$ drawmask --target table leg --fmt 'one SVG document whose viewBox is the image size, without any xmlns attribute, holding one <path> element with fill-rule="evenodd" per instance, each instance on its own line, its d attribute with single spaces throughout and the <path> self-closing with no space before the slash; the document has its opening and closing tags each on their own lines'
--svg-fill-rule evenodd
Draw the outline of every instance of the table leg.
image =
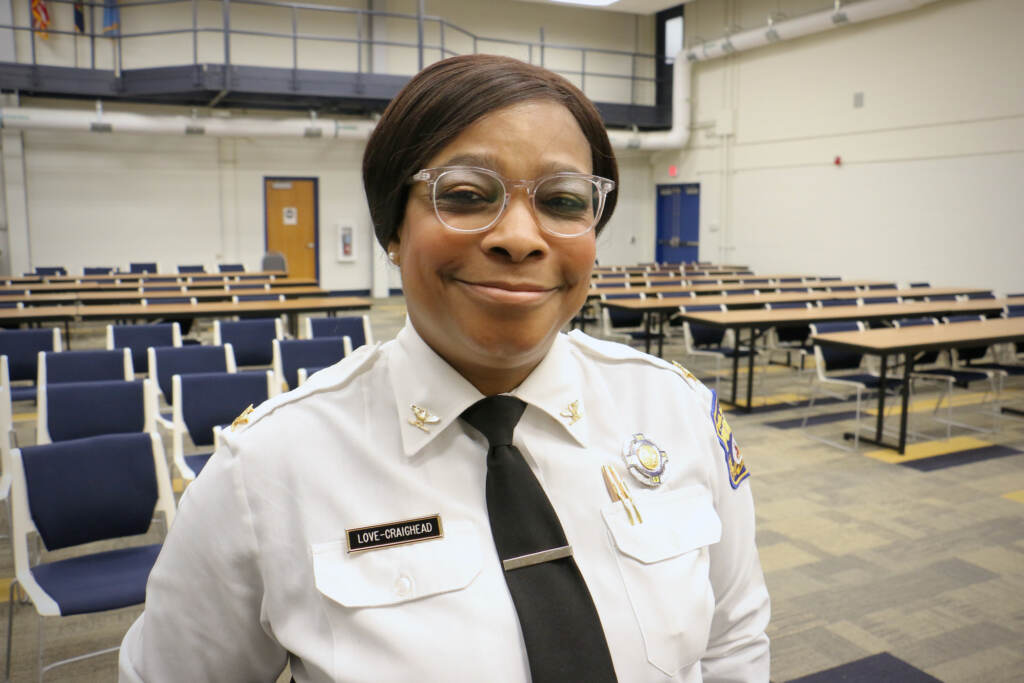
<svg viewBox="0 0 1024 683">
<path fill-rule="evenodd" d="M 644 316 L 644 324 L 645 346 L 645 352 L 649 354 L 651 349 L 651 312 L 647 312 Z"/>
<path fill-rule="evenodd" d="M 908 408 L 910 381 L 914 357 L 912 353 L 904 353 L 904 372 L 903 383 L 901 388 L 902 398 L 899 440 L 898 451 L 901 455 L 905 453 L 906 438 L 907 432 Z"/>
<path fill-rule="evenodd" d="M 883 354 L 880 356 L 881 364 L 879 379 L 878 401 L 876 423 L 876 428 L 875 441 L 881 444 L 884 423 L 885 391 L 887 368 L 887 355 Z"/>
<path fill-rule="evenodd" d="M 752 411 L 752 389 L 754 370 L 754 357 L 755 353 L 754 348 L 756 337 L 755 333 L 756 331 L 754 327 L 750 328 L 750 337 L 748 353 L 748 370 L 747 389 L 746 412 Z M 737 333 L 739 336 L 739 329 Z"/>
<path fill-rule="evenodd" d="M 739 353 L 740 345 L 740 334 L 741 330 L 737 327 L 736 332 L 736 342 L 733 355 L 732 384 L 731 404 L 736 405 L 737 392 Z"/>
<path fill-rule="evenodd" d="M 663 359 L 663 350 L 664 332 L 663 330 L 665 318 L 665 313 L 658 311 L 654 313 L 658 318 L 657 330 L 658 338 L 658 357 Z"/>
</svg>

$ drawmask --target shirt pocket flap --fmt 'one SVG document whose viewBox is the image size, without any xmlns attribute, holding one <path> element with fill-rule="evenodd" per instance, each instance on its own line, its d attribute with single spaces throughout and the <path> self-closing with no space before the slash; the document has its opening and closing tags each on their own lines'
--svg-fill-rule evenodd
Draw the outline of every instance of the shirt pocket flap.
<svg viewBox="0 0 1024 683">
<path fill-rule="evenodd" d="M 316 587 L 323 595 L 346 607 L 377 607 L 397 604 L 466 588 L 480 572 L 482 564 L 480 536 L 474 524 L 468 521 L 446 522 L 444 538 L 351 553 L 347 552 L 344 539 L 311 546 Z"/>
<path fill-rule="evenodd" d="M 612 503 L 604 506 L 602 514 L 616 546 L 621 552 L 645 564 L 659 562 L 719 542 L 721 538 L 721 522 L 714 508 L 710 492 L 705 487 L 691 486 L 663 495 L 644 496 L 636 502 L 644 522 L 630 525 L 629 518 L 621 503 Z"/>
</svg>

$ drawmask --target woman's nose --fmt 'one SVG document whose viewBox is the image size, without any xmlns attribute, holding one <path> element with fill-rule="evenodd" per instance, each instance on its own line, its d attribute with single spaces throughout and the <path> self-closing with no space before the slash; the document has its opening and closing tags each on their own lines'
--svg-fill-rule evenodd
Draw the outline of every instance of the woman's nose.
<svg viewBox="0 0 1024 683">
<path fill-rule="evenodd" d="M 512 196 L 508 207 L 495 226 L 484 234 L 481 245 L 486 251 L 507 257 L 513 262 L 521 262 L 529 258 L 542 256 L 548 252 L 549 246 L 532 208 L 529 197 L 523 192 Z"/>
</svg>

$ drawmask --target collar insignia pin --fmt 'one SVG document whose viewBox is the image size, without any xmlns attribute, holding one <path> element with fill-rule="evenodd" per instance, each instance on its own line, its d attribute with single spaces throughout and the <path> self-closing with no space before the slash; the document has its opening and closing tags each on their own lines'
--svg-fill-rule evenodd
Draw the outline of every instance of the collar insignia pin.
<svg viewBox="0 0 1024 683">
<path fill-rule="evenodd" d="M 579 404 L 578 400 L 570 403 L 565 410 L 560 412 L 560 416 L 569 420 L 568 424 L 571 426 L 581 419 L 582 415 L 579 411 Z"/>
<path fill-rule="evenodd" d="M 426 409 L 413 404 L 410 406 L 414 416 L 408 419 L 409 424 L 425 432 L 429 432 L 429 425 L 435 424 L 439 422 L 440 418 L 432 414 Z"/>
<path fill-rule="evenodd" d="M 253 403 L 246 407 L 241 414 L 236 418 L 235 418 L 230 427 L 233 432 L 237 427 L 248 423 L 248 417 L 254 410 Z"/>
<path fill-rule="evenodd" d="M 642 433 L 636 433 L 623 445 L 623 457 L 631 475 L 644 485 L 650 487 L 658 487 L 661 483 L 668 459 L 667 454 Z"/>
<path fill-rule="evenodd" d="M 682 373 L 684 377 L 695 382 L 699 382 L 698 378 L 694 375 L 686 368 L 675 360 L 672 360 L 671 363 L 674 366 Z"/>
</svg>

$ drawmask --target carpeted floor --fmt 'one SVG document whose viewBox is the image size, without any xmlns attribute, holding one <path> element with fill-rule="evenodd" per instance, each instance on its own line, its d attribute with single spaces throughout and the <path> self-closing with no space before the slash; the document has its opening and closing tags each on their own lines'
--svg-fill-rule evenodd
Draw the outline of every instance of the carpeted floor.
<svg viewBox="0 0 1024 683">
<path fill-rule="evenodd" d="M 755 395 L 762 406 L 749 415 L 733 411 L 727 413 L 752 473 L 751 481 L 757 506 L 758 542 L 772 600 L 772 680 L 777 681 L 926 681 L 1008 683 L 1022 680 L 1024 669 L 1024 419 L 1002 417 L 998 431 L 985 433 L 954 426 L 947 441 L 945 424 L 933 420 L 934 395 L 922 394 L 914 403 L 909 426 L 918 436 L 904 457 L 863 443 L 857 451 L 844 450 L 807 437 L 842 441 L 842 433 L 853 429 L 854 401 L 830 400 L 815 405 L 808 429 L 800 428 L 806 409 L 808 374 L 774 366 L 756 375 Z M 76 617 L 45 623 L 46 661 L 117 644 L 139 607 L 99 616 Z M 30 604 L 16 608 L 13 668 L 15 681 L 33 680 L 36 657 L 36 617 Z M 51 671 L 46 680 L 105 682 L 116 680 L 116 655 L 110 654 Z M 402 298 L 376 301 L 370 317 L 377 340 L 391 339 L 404 321 Z M 991 428 L 993 419 L 979 394 L 959 397 L 954 419 L 981 428 Z M 34 406 L 16 408 L 16 430 L 21 444 L 34 440 Z M 75 349 L 103 345 L 103 327 L 91 325 L 71 331 Z M 1018 377 L 1008 384 L 1005 397 L 1024 405 L 1024 381 Z M 0 578 L 14 575 L 7 543 L 0 544 Z M 678 342 L 667 344 L 665 356 L 689 365 Z M 209 325 L 200 325 L 192 334 L 209 342 Z M 690 368 L 704 378 L 710 373 L 700 366 Z"/>
</svg>

